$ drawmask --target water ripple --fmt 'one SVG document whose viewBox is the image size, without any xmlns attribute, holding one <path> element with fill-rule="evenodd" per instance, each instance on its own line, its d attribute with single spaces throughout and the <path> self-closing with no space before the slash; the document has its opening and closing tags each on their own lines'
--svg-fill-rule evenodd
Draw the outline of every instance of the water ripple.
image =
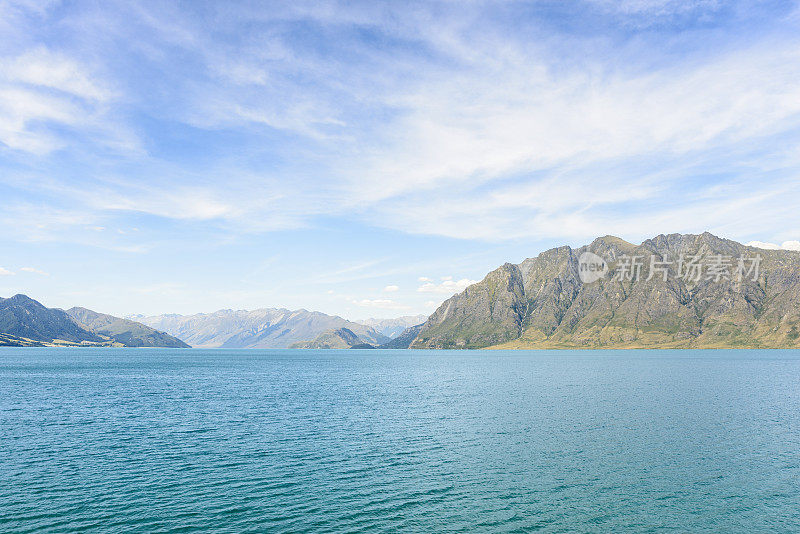
<svg viewBox="0 0 800 534">
<path fill-rule="evenodd" d="M 474 352 L 374 351 L 200 351 L 40 349 L 0 349 L 0 532 L 610 532 L 800 532 L 800 355 L 790 351 Z"/>
</svg>

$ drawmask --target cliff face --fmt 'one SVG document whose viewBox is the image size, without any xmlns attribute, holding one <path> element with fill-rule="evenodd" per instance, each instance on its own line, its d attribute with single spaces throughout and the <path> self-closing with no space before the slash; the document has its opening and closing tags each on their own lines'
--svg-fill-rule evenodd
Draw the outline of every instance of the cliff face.
<svg viewBox="0 0 800 534">
<path fill-rule="evenodd" d="M 756 249 L 706 233 L 699 235 L 661 235 L 637 245 L 608 235 L 578 249 L 563 247 L 551 249 L 518 265 L 507 264 L 445 302 L 423 325 L 411 348 L 476 348 L 494 346 L 506 348 L 749 347 L 800 347 L 800 252 Z M 581 260 L 588 251 L 606 262 L 607 271 L 591 282 L 581 278 Z M 749 270 L 758 262 L 757 274 Z"/>
</svg>

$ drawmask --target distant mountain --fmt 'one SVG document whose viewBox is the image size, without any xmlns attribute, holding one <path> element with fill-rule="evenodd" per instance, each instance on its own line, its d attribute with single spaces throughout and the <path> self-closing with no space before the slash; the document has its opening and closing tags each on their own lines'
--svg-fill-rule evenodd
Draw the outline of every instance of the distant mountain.
<svg viewBox="0 0 800 534">
<path fill-rule="evenodd" d="M 303 310 L 292 311 L 285 309 L 258 309 L 253 311 L 237 310 L 221 310 L 213 313 L 189 315 L 163 315 L 147 317 L 135 316 L 130 317 L 149 326 L 166 332 L 196 347 L 213 348 L 287 348 L 296 343 L 313 340 L 323 332 L 345 328 L 353 332 L 364 343 L 379 345 L 388 341 L 387 337 L 368 326 L 349 321 L 337 316 Z"/>
<path fill-rule="evenodd" d="M 656 348 L 772 348 L 785 347 L 800 348 L 800 252 L 756 249 L 706 233 L 700 235 L 662 234 L 637 246 L 610 235 L 575 250 L 566 246 L 549 250 L 518 265 L 507 263 L 443 303 L 422 326 L 411 348 Z"/>
<path fill-rule="evenodd" d="M 405 330 L 410 327 L 421 324 L 426 320 L 428 315 L 417 315 L 403 316 L 390 319 L 377 319 L 371 318 L 357 322 L 371 327 L 382 334 L 390 338 L 394 338 L 400 335 Z"/>
<path fill-rule="evenodd" d="M 80 325 L 63 310 L 47 308 L 35 300 L 21 294 L 8 298 L 0 298 L 0 332 L 16 338 L 42 343 L 51 343 L 58 341 L 70 344 L 91 343 L 101 343 L 108 341 Z"/>
<path fill-rule="evenodd" d="M 73 308 L 69 313 L 59 309 L 47 308 L 37 301 L 19 293 L 11 298 L 0 298 L 0 346 L 132 346 L 183 347 L 187 346 L 178 340 L 132 321 L 126 321 L 107 315 L 100 314 L 81 308 Z M 80 321 L 73 314 L 74 310 L 80 310 Z"/>
<path fill-rule="evenodd" d="M 422 324 L 418 324 L 404 330 L 400 335 L 381 345 L 376 348 L 383 349 L 408 349 L 417 337 L 422 327 Z"/>
<path fill-rule="evenodd" d="M 355 333 L 346 328 L 335 329 L 324 332 L 319 335 L 312 341 L 300 342 L 293 344 L 290 348 L 303 349 L 346 349 L 356 347 L 360 348 L 366 345 Z"/>
<path fill-rule="evenodd" d="M 71 317 L 92 331 L 112 339 L 117 342 L 129 347 L 155 347 L 178 348 L 189 348 L 189 345 L 179 339 L 134 321 L 96 312 L 80 307 L 74 307 L 66 311 Z"/>
</svg>

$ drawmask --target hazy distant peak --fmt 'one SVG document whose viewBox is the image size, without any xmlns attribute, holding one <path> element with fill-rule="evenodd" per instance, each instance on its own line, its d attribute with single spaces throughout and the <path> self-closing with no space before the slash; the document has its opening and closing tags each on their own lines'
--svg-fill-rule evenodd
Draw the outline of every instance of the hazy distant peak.
<svg viewBox="0 0 800 534">
<path fill-rule="evenodd" d="M 402 334 L 407 329 L 413 326 L 421 324 L 427 319 L 427 315 L 420 314 L 418 315 L 410 315 L 386 319 L 381 319 L 371 318 L 363 320 L 357 322 L 371 327 L 386 336 L 393 339 Z"/>
<path fill-rule="evenodd" d="M 161 315 L 145 317 L 140 320 L 149 326 L 163 330 L 195 347 L 250 348 L 286 348 L 295 343 L 312 340 L 324 331 L 347 328 L 355 333 L 363 342 L 377 345 L 386 342 L 388 338 L 371 327 L 319 312 L 302 309 L 292 311 L 284 308 L 261 308 L 252 311 L 242 310 L 223 310 L 210 314 L 178 315 Z"/>
</svg>

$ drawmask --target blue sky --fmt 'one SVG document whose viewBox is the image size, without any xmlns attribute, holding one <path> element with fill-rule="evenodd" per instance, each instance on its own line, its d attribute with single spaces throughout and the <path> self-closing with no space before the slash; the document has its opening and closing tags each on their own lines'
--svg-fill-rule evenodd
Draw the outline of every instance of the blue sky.
<svg viewBox="0 0 800 534">
<path fill-rule="evenodd" d="M 643 0 L 408 2 L 106 2 L 0 0 L 0 296 L 23 292 L 53 307 L 81 305 L 109 313 L 190 313 L 224 308 L 305 307 L 356 319 L 430 312 L 445 298 L 506 261 L 516 262 L 559 244 L 580 245 L 610 233 L 637 242 L 660 233 L 709 231 L 738 240 L 780 244 L 800 239 L 800 7 L 796 2 Z"/>
</svg>

